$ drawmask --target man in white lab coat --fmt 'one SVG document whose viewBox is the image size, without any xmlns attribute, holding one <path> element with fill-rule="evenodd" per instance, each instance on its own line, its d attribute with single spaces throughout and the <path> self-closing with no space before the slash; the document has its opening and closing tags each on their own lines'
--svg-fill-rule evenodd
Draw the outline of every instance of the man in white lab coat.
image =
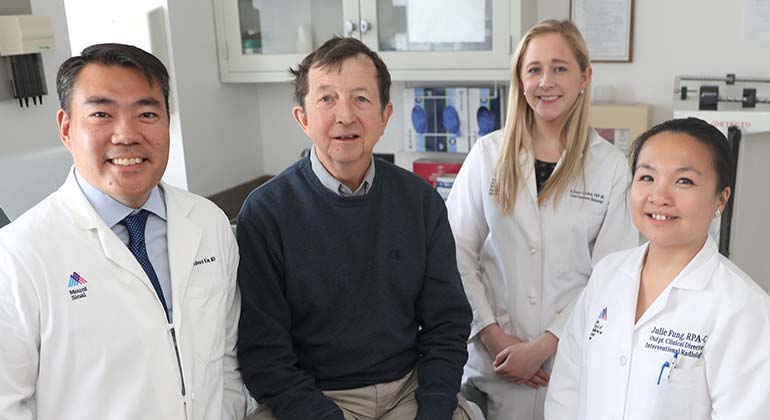
<svg viewBox="0 0 770 420">
<path fill-rule="evenodd" d="M 209 201 L 161 182 L 169 154 L 168 73 L 160 60 L 135 47 L 117 44 L 94 45 L 62 64 L 56 80 L 61 106 L 57 116 L 61 140 L 70 152 L 75 164 L 62 187 L 0 231 L 0 332 L 0 419 L 76 420 L 103 419 L 219 420 L 244 418 L 247 402 L 235 358 L 240 299 L 235 283 L 238 251 L 226 216 Z"/>
</svg>

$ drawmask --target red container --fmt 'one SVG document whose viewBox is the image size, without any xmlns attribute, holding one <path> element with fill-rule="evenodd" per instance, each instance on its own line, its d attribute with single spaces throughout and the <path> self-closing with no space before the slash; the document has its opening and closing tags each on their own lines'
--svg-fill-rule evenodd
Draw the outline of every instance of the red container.
<svg viewBox="0 0 770 420">
<path fill-rule="evenodd" d="M 435 188 L 437 183 L 437 178 L 446 174 L 457 174 L 459 171 L 462 164 L 462 161 L 446 158 L 422 158 L 414 161 L 413 164 L 413 172 L 425 179 Z"/>
</svg>

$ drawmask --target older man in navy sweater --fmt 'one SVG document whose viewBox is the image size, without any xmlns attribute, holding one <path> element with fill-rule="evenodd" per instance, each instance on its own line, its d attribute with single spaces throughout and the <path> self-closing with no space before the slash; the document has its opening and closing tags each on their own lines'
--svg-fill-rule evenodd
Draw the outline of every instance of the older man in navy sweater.
<svg viewBox="0 0 770 420">
<path fill-rule="evenodd" d="M 242 292 L 242 312 L 239 337 L 239 359 L 244 381 L 254 397 L 261 403 L 256 419 L 335 419 L 431 420 L 470 419 L 466 403 L 458 395 L 472 314 L 457 271 L 454 244 L 443 201 L 428 184 L 410 172 L 373 158 L 372 149 L 382 134 L 394 108 L 389 99 L 390 77 L 381 57 L 353 38 L 333 38 L 303 60 L 295 71 L 295 119 L 315 144 L 309 157 L 301 160 L 250 195 L 239 214 L 237 234 L 241 257 L 238 279 Z"/>
</svg>

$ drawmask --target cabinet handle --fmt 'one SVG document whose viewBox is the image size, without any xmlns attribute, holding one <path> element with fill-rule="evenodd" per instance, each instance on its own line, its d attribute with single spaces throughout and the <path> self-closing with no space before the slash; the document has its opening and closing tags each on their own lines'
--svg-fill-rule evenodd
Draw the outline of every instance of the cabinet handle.
<svg viewBox="0 0 770 420">
<path fill-rule="evenodd" d="M 363 19 L 360 22 L 360 30 L 362 34 L 366 34 L 372 27 L 372 26 L 367 20 Z"/>
<path fill-rule="evenodd" d="M 356 25 L 351 19 L 347 19 L 344 23 L 344 34 L 349 37 L 356 29 Z"/>
</svg>

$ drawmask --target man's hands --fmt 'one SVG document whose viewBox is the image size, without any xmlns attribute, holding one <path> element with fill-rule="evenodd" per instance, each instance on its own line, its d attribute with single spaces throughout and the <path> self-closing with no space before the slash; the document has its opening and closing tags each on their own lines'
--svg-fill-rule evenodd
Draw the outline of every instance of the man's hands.
<svg viewBox="0 0 770 420">
<path fill-rule="evenodd" d="M 495 373 L 510 382 L 518 384 L 525 384 L 534 388 L 547 385 L 551 376 L 542 369 L 544 362 L 555 353 L 558 342 L 558 338 L 549 332 L 531 341 L 525 341 L 509 335 L 502 331 L 498 324 L 491 324 L 483 329 L 479 334 L 480 339 L 494 359 L 493 364 Z"/>
</svg>

